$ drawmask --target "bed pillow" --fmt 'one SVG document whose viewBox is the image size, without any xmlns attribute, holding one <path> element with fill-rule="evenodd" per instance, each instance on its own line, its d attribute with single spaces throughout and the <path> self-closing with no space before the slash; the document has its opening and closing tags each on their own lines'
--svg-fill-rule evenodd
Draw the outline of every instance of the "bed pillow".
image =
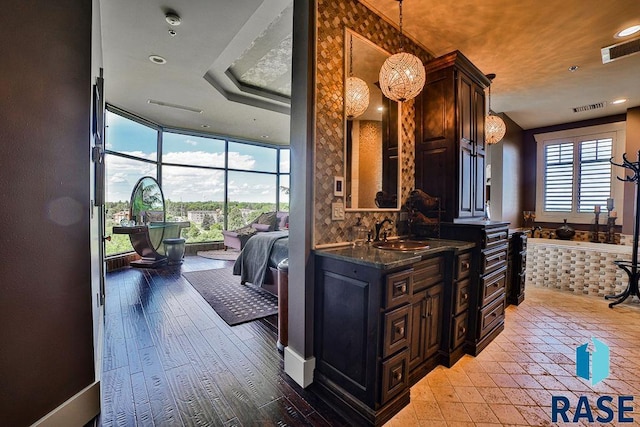
<svg viewBox="0 0 640 427">
<path fill-rule="evenodd" d="M 250 236 L 256 233 L 257 231 L 256 229 L 251 226 L 244 226 L 244 227 L 234 230 L 233 231 L 238 234 L 236 235 L 243 236 Z"/>
<path fill-rule="evenodd" d="M 287 230 L 288 228 L 287 223 L 288 225 L 289 220 L 289 216 L 288 212 L 278 212 L 277 215 L 277 219 L 276 230 Z"/>
<path fill-rule="evenodd" d="M 270 227 L 270 225 L 268 224 L 264 224 L 254 223 L 250 225 L 253 228 L 257 231 L 260 232 L 268 232 Z"/>
<path fill-rule="evenodd" d="M 274 231 L 276 227 L 276 212 L 268 212 L 266 213 L 262 213 L 254 222 L 254 224 L 265 224 L 269 226 L 269 229 L 266 231 Z"/>
</svg>

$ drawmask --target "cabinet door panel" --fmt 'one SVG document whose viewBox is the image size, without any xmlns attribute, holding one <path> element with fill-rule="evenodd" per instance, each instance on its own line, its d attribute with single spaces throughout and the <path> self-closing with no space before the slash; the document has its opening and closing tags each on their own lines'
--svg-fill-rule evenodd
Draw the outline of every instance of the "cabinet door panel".
<svg viewBox="0 0 640 427">
<path fill-rule="evenodd" d="M 370 326 L 368 321 L 370 308 L 369 302 L 370 283 L 335 273 L 325 271 L 323 275 L 323 285 L 322 289 L 323 309 L 321 314 L 323 323 L 321 360 L 337 375 L 342 376 L 362 387 L 367 387 L 366 374 L 367 370 L 368 340 Z"/>
<path fill-rule="evenodd" d="M 485 139 L 484 135 L 485 131 L 485 103 L 484 90 L 476 84 L 473 85 L 474 91 L 473 97 L 474 111 L 474 127 L 475 139 L 474 141 L 478 150 L 484 155 L 485 147 Z"/>
<path fill-rule="evenodd" d="M 461 146 L 460 149 L 459 185 L 459 216 L 462 217 L 472 216 L 474 203 L 473 196 L 472 178 L 474 159 L 471 148 L 466 146 Z"/>
<path fill-rule="evenodd" d="M 426 299 L 427 291 L 424 291 L 414 294 L 411 305 L 411 333 L 409 359 L 410 370 L 419 365 L 423 360 L 426 332 L 425 325 L 427 313 L 427 301 Z"/>
<path fill-rule="evenodd" d="M 473 191 L 474 195 L 473 216 L 484 216 L 485 202 L 486 199 L 485 194 L 486 186 L 485 179 L 485 153 L 477 149 L 474 158 L 474 170 L 471 183 L 474 187 Z"/>
<path fill-rule="evenodd" d="M 455 119 L 453 96 L 454 96 L 453 73 L 453 69 L 447 69 L 428 73 L 425 86 L 421 94 L 416 100 L 416 116 L 418 123 L 420 135 L 416 140 L 417 145 L 424 143 L 443 141 L 453 142 L 453 138 L 455 138 L 454 117 Z"/>
<path fill-rule="evenodd" d="M 458 73 L 459 85 L 458 99 L 459 119 L 459 127 L 461 144 L 467 143 L 472 144 L 474 143 L 474 134 L 473 119 L 475 113 L 472 104 L 473 95 L 472 90 L 472 83 L 463 73 Z"/>
<path fill-rule="evenodd" d="M 427 289 L 427 301 L 428 305 L 426 346 L 425 353 L 425 359 L 436 353 L 440 347 L 441 339 L 442 321 L 443 317 L 442 313 L 443 305 L 444 285 L 440 284 Z"/>
</svg>

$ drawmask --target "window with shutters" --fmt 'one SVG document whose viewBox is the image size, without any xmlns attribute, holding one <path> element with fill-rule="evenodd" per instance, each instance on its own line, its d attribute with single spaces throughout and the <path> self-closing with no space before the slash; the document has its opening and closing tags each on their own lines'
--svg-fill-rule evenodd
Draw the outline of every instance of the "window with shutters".
<svg viewBox="0 0 640 427">
<path fill-rule="evenodd" d="M 622 169 L 611 165 L 610 160 L 613 156 L 618 163 L 624 150 L 624 123 L 613 124 L 535 135 L 538 145 L 536 199 L 536 221 L 551 222 L 560 222 L 564 219 L 574 223 L 593 223 L 596 206 L 601 206 L 600 224 L 606 222 L 608 197 L 614 199 L 614 209 L 619 219 L 616 224 L 621 225 L 623 188 L 616 176 L 624 174 Z"/>
</svg>

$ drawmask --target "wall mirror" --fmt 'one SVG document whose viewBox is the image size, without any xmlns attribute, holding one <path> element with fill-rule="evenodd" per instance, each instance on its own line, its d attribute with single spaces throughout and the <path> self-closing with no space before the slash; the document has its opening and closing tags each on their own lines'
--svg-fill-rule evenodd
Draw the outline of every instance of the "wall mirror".
<svg viewBox="0 0 640 427">
<path fill-rule="evenodd" d="M 153 177 L 141 177 L 132 190 L 130 205 L 130 218 L 136 220 L 137 223 L 142 224 L 153 222 L 165 222 L 165 203 L 162 191 L 158 182 Z"/>
<path fill-rule="evenodd" d="M 349 29 L 345 29 L 345 84 L 344 90 L 346 94 L 346 81 L 349 76 L 358 77 L 366 82 L 369 89 L 369 104 L 364 113 L 352 118 L 347 117 L 345 108 L 344 122 L 345 126 L 344 156 L 345 162 L 345 206 L 347 210 L 400 210 L 400 158 L 401 154 L 400 143 L 400 104 L 383 96 L 378 84 L 379 69 L 390 54 L 367 39 Z"/>
</svg>

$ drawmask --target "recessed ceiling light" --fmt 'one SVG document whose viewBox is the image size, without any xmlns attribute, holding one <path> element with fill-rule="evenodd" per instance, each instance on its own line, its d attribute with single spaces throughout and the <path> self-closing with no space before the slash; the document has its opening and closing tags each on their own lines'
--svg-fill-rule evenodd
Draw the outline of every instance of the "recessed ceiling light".
<svg viewBox="0 0 640 427">
<path fill-rule="evenodd" d="M 167 63 L 166 59 L 158 55 L 150 55 L 149 58 L 150 61 L 156 64 L 162 65 Z"/>
<path fill-rule="evenodd" d="M 265 139 L 269 139 L 269 135 L 261 135 L 261 138 Z"/>
<path fill-rule="evenodd" d="M 382 112 L 384 109 L 384 107 L 383 106 L 379 106 L 378 108 L 377 106 L 377 111 L 378 111 Z"/>
<path fill-rule="evenodd" d="M 640 25 L 635 25 L 624 29 L 616 33 L 614 37 L 619 38 L 626 37 L 634 34 L 638 32 L 640 32 Z"/>
<path fill-rule="evenodd" d="M 579 66 L 577 65 L 573 65 L 567 68 L 570 72 L 574 72 L 578 70 L 579 68 Z"/>
<path fill-rule="evenodd" d="M 204 124 L 202 124 L 201 127 L 204 128 L 210 128 L 210 125 Z"/>
<path fill-rule="evenodd" d="M 173 26 L 177 26 L 181 24 L 181 19 L 179 15 L 177 13 L 173 12 L 168 12 L 165 16 L 166 22 L 171 25 Z"/>
<path fill-rule="evenodd" d="M 626 102 L 628 100 L 624 98 L 620 98 L 622 99 L 617 99 L 611 102 L 611 104 L 621 104 Z"/>
</svg>

